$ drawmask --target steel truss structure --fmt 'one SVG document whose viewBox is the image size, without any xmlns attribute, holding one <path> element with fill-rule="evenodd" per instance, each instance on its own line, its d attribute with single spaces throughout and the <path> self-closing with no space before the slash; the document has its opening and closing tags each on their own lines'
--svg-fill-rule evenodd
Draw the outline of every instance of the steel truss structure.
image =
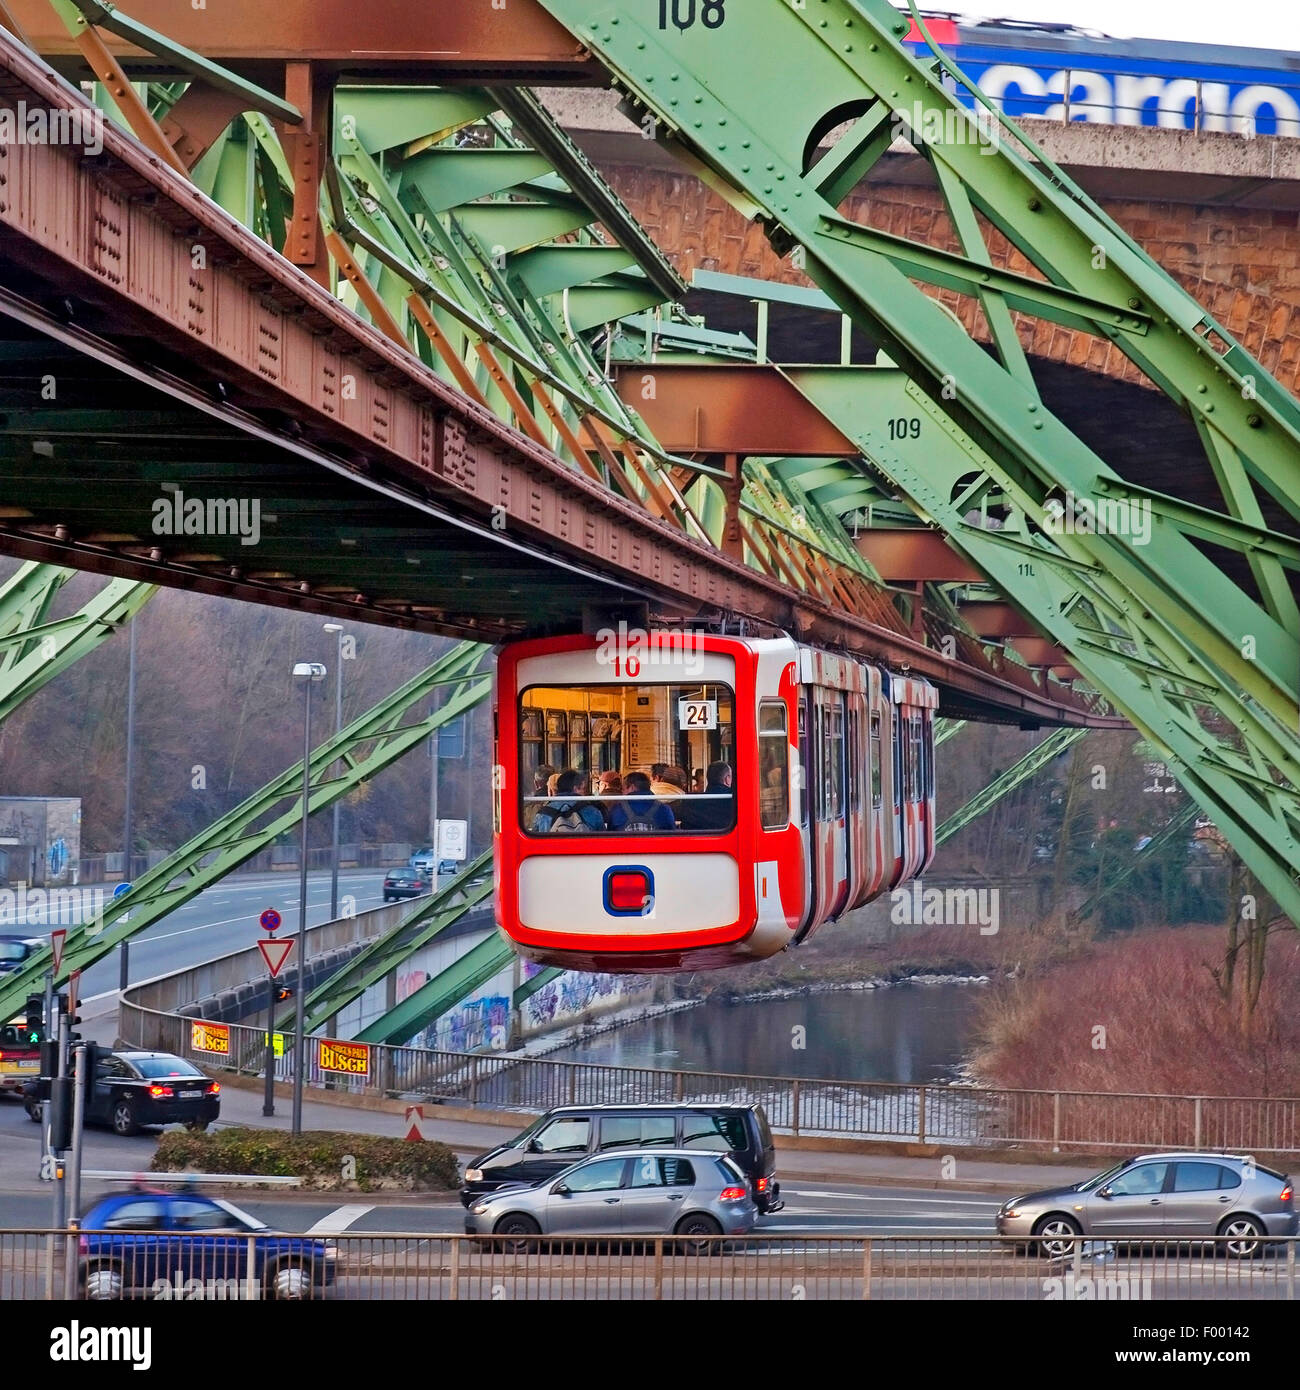
<svg viewBox="0 0 1300 1390">
<path fill-rule="evenodd" d="M 303 768 L 301 760 L 137 880 L 129 892 L 107 904 L 100 918 L 69 928 L 57 982 L 65 981 L 72 970 L 83 970 L 218 880 L 301 823 Z M 478 644 L 462 643 L 313 751 L 310 762 L 309 815 L 327 807 L 487 697 L 492 682 L 480 671 L 488 651 Z M 13 1018 L 29 993 L 39 989 L 52 960 L 48 946 L 0 981 L 0 1017 Z M 429 713 L 430 696 L 445 690 L 443 704 Z"/>
<path fill-rule="evenodd" d="M 1300 410 L 1279 384 L 1097 205 L 965 83 L 979 121 L 954 94 L 965 81 L 938 49 L 922 64 L 901 46 L 908 22 L 882 0 L 810 0 L 805 4 L 708 4 L 691 25 L 657 24 L 655 7 L 599 0 L 541 0 L 542 6 L 588 43 L 632 105 L 744 212 L 762 221 L 778 250 L 797 248 L 808 274 L 904 370 L 906 382 L 882 380 L 874 392 L 825 370 L 789 373 L 791 381 L 861 450 L 861 468 L 885 478 L 929 525 L 1000 588 L 1151 741 L 1293 921 L 1300 921 L 1300 715 L 1300 620 L 1290 578 L 1300 559 Z M 1192 421 L 1202 446 L 1200 465 L 1215 483 L 1214 506 L 1195 505 L 1125 478 L 1042 404 L 1013 316 L 1046 321 L 1108 341 Z M 961 250 L 891 236 L 845 217 L 840 207 L 900 133 L 929 161 Z M 1065 529 L 1060 520 L 1078 499 L 1140 508 L 1153 519 L 1149 532 Z M 954 291 L 978 301 L 996 348 L 986 353 L 925 289 Z M 908 438 L 891 438 L 886 423 L 906 419 Z M 1026 269 L 1008 269 L 1006 246 Z"/>
</svg>

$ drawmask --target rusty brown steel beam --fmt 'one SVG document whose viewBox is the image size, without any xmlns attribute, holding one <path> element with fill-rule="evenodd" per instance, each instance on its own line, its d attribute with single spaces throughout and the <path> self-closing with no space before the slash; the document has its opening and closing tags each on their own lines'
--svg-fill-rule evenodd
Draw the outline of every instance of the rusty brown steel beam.
<svg viewBox="0 0 1300 1390">
<path fill-rule="evenodd" d="M 962 603 L 959 610 L 962 618 L 981 637 L 999 639 L 1011 637 L 1038 636 L 1037 628 L 1012 605 L 1005 602 L 977 600 Z"/>
<path fill-rule="evenodd" d="M 426 81 L 457 75 L 482 81 L 521 76 L 541 82 L 598 82 L 601 74 L 584 46 L 531 0 L 509 0 L 499 8 L 487 0 L 370 0 L 362 6 L 348 0 L 214 0 L 200 6 L 174 0 L 129 0 L 123 7 L 133 20 L 166 35 L 173 42 L 240 71 L 261 70 L 272 64 L 308 59 L 335 71 L 372 73 L 422 70 Z M 25 29 L 38 53 L 61 60 L 73 59 L 78 51 L 45 0 L 9 0 L 15 20 Z M 159 63 L 116 36 L 105 36 L 111 50 L 123 57 L 128 69 L 138 64 L 156 71 Z"/>
<path fill-rule="evenodd" d="M 1036 635 L 1025 637 L 1015 637 L 1010 639 L 1010 644 L 1028 665 L 1035 667 L 1052 668 L 1069 663 L 1069 654 L 1049 639 Z"/>
<path fill-rule="evenodd" d="M 415 523 L 422 508 L 472 532 L 607 580 L 613 588 L 695 621 L 740 614 L 817 642 L 906 667 L 937 682 L 950 697 L 1021 722 L 1097 723 L 1090 704 L 1078 696 L 1030 690 L 782 585 L 696 541 L 589 479 L 446 384 L 405 348 L 387 339 L 118 129 L 105 128 L 103 153 L 92 165 L 68 145 L 13 145 L 6 151 L 8 193 L 0 199 L 0 314 L 239 430 L 320 465 L 323 486 L 332 476 L 409 501 Z M 82 101 L 14 42 L 0 35 L 0 87 L 51 107 L 75 107 Z M 87 564 L 77 537 L 10 520 L 5 548 Z M 138 574 L 142 561 L 106 550 L 94 562 L 107 573 Z M 473 629 L 478 620 L 422 619 L 406 614 L 402 623 L 437 631 Z M 255 585 L 223 581 L 222 590 L 268 602 Z M 167 582 L 201 588 L 192 575 L 172 567 Z M 420 596 L 412 587 L 410 613 L 418 615 Z"/>
<path fill-rule="evenodd" d="M 984 578 L 979 571 L 949 546 L 942 532 L 918 528 L 864 528 L 854 542 L 860 554 L 869 561 L 887 583 L 950 582 L 981 583 Z"/>
<path fill-rule="evenodd" d="M 654 364 L 622 369 L 615 378 L 619 394 L 642 417 L 658 441 L 671 453 L 789 457 L 856 457 L 860 451 L 827 420 L 825 416 L 776 369 L 766 364 L 713 366 Z M 653 382 L 653 398 L 645 399 L 647 379 Z"/>
</svg>

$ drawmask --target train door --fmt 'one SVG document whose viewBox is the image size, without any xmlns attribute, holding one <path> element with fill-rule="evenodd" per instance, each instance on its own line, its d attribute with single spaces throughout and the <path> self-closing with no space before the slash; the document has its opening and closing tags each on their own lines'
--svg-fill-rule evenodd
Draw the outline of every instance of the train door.
<svg viewBox="0 0 1300 1390">
<path fill-rule="evenodd" d="M 885 805 L 885 789 L 889 783 L 888 769 L 891 765 L 884 739 L 889 726 L 882 696 L 882 674 L 878 668 L 868 666 L 864 706 L 862 798 L 865 841 L 867 846 L 863 888 L 861 902 L 870 902 L 883 890 L 892 866 L 892 841 L 890 822 Z"/>
<path fill-rule="evenodd" d="M 890 887 L 896 887 L 907 878 L 907 851 L 906 812 L 911 776 L 907 758 L 908 749 L 903 712 L 892 698 L 889 709 L 892 762 L 891 793 L 892 797 L 892 834 L 894 855 L 890 878 Z M 895 681 L 891 681 L 891 697 L 894 693 Z"/>
</svg>

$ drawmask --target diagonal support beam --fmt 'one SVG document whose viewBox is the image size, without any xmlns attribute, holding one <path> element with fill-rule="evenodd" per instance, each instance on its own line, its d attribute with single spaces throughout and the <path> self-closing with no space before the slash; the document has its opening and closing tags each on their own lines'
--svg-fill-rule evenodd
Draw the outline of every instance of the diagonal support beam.
<svg viewBox="0 0 1300 1390">
<path fill-rule="evenodd" d="M 943 843 L 985 813 L 1002 798 L 1035 775 L 1071 747 L 1085 734 L 1086 730 L 1064 728 L 1056 730 L 1003 772 L 959 809 L 943 821 L 936 831 L 936 844 Z"/>
<path fill-rule="evenodd" d="M 111 902 L 98 920 L 69 929 L 57 982 L 64 981 L 73 969 L 85 969 L 220 879 L 301 822 L 303 769 L 301 760 L 139 879 L 130 892 Z M 323 809 L 386 768 L 441 727 L 481 702 L 490 693 L 491 679 L 479 671 L 487 650 L 477 643 L 462 643 L 311 753 L 308 813 Z M 0 987 L 0 1017 L 13 1017 L 28 994 L 40 987 L 52 962 L 48 946 L 31 957 L 21 970 L 5 976 Z M 449 699 L 433 713 L 426 712 L 431 695 L 449 687 Z M 333 771 L 341 759 L 343 772 Z"/>
</svg>

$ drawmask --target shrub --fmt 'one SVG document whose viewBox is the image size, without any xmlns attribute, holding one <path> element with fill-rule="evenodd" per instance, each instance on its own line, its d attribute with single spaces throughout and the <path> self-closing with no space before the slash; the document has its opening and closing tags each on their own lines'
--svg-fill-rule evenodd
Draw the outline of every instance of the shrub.
<svg viewBox="0 0 1300 1390">
<path fill-rule="evenodd" d="M 196 1171 L 209 1173 L 302 1177 L 305 1186 L 320 1189 L 443 1191 L 458 1188 L 460 1180 L 456 1158 L 447 1145 L 360 1134 L 325 1131 L 294 1134 L 248 1127 L 228 1127 L 209 1132 L 167 1131 L 161 1137 L 151 1165 L 154 1171 Z"/>
</svg>

